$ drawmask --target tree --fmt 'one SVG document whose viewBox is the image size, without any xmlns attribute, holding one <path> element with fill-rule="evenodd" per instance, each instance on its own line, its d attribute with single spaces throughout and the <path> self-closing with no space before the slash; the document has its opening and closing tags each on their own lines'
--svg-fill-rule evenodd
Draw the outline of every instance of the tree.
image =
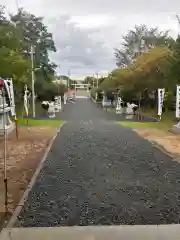
<svg viewBox="0 0 180 240">
<path fill-rule="evenodd" d="M 116 61 L 118 67 L 124 67 L 128 66 L 140 55 L 145 52 L 149 51 L 153 48 L 157 46 L 165 46 L 163 45 L 170 46 L 168 47 L 173 46 L 174 42 L 173 39 L 168 36 L 168 31 L 164 32 L 160 32 L 157 28 L 148 29 L 146 25 L 143 25 L 139 26 L 135 26 L 134 30 L 129 30 L 128 34 L 124 36 L 123 35 L 123 40 L 121 50 L 117 49 L 115 49 L 115 53 Z"/>
<path fill-rule="evenodd" d="M 97 79 L 93 76 L 87 76 L 86 78 L 85 76 L 84 83 L 91 84 L 91 86 L 96 86 L 97 84 Z"/>
<path fill-rule="evenodd" d="M 19 30 L 20 31 L 22 36 L 23 36 L 23 42 L 25 43 L 22 49 L 21 48 L 21 53 L 29 59 L 30 59 L 31 46 L 34 46 L 35 52 L 35 68 L 40 70 L 36 72 L 37 78 L 37 80 L 49 80 L 50 76 L 54 75 L 56 66 L 54 63 L 51 63 L 48 55 L 49 51 L 51 51 L 55 52 L 56 50 L 54 42 L 52 38 L 52 34 L 48 32 L 47 28 L 43 23 L 43 18 L 41 17 L 37 17 L 34 15 L 25 11 L 21 8 L 18 13 L 14 15 L 11 15 L 11 20 Z"/>
<path fill-rule="evenodd" d="M 135 75 L 138 76 L 141 87 L 143 84 L 146 89 L 147 87 L 152 90 L 154 90 L 158 88 L 159 87 L 168 87 L 170 83 L 168 82 L 170 81 L 165 81 L 167 75 L 167 70 L 170 66 L 169 64 L 169 60 L 172 55 L 172 53 L 166 46 L 164 47 L 157 47 L 153 49 L 147 53 L 145 53 L 139 56 L 136 61 L 132 67 L 133 70 Z M 142 83 L 141 79 L 144 79 L 143 83 Z M 137 80 L 136 83 L 138 82 Z"/>
<path fill-rule="evenodd" d="M 3 10 L 5 9 L 2 7 L 0 7 L 0 66 L 1 64 L 0 72 L 0 76 L 4 78 L 13 78 L 14 80 L 15 85 L 19 84 L 21 82 L 26 82 L 28 81 L 28 77 L 30 73 L 30 61 L 24 57 L 21 53 L 21 50 L 24 44 L 22 39 L 21 36 L 19 29 L 14 26 L 10 21 L 6 19 Z"/>
<path fill-rule="evenodd" d="M 34 66 L 35 64 L 36 85 L 41 87 L 36 89 L 38 94 L 44 90 L 48 89 L 48 87 L 52 90 L 55 86 L 51 84 L 54 79 L 56 64 L 50 61 L 49 56 L 49 51 L 56 51 L 53 39 L 52 38 L 52 34 L 48 32 L 47 27 L 43 23 L 43 18 L 34 16 L 33 14 L 25 12 L 22 8 L 19 10 L 18 14 L 10 16 L 10 20 L 5 17 L 4 11 L 4 7 L 0 6 L 0 66 L 1 64 L 0 72 L 0 76 L 4 78 L 13 78 L 15 95 L 16 95 L 16 102 L 21 97 L 25 82 L 31 89 L 31 60 L 30 55 L 31 45 L 35 46 Z"/>
<path fill-rule="evenodd" d="M 151 102 L 152 104 L 152 96 L 156 92 L 157 88 L 161 87 L 165 88 L 169 98 L 166 102 L 171 102 L 173 97 L 174 87 L 178 81 L 172 78 L 172 73 L 171 69 L 173 62 L 175 58 L 172 51 L 166 46 L 161 46 L 153 48 L 147 52 L 143 53 L 137 57 L 135 61 L 130 66 L 122 68 L 118 68 L 112 71 L 106 79 L 99 87 L 106 91 L 115 89 L 119 88 L 124 100 L 129 101 L 133 99 L 133 101 L 138 101 L 140 95 L 143 100 L 146 99 L 146 103 Z"/>
<path fill-rule="evenodd" d="M 126 67 L 130 65 L 132 61 L 131 60 L 127 50 L 120 50 L 116 48 L 115 47 L 115 52 L 114 54 L 116 58 L 116 65 L 120 68 Z"/>
<path fill-rule="evenodd" d="M 175 83 L 179 84 L 180 82 L 180 66 L 179 68 L 180 64 L 180 36 L 178 36 L 174 45 L 173 46 L 172 50 L 173 54 L 171 60 L 170 58 L 171 62 L 171 67 L 170 71 L 171 78 L 176 80 L 177 82 Z"/>
</svg>

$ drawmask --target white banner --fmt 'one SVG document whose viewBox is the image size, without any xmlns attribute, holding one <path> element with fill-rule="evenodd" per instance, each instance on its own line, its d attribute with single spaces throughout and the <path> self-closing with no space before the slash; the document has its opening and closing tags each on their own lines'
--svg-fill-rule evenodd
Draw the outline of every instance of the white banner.
<svg viewBox="0 0 180 240">
<path fill-rule="evenodd" d="M 177 85 L 176 94 L 176 118 L 180 118 L 180 85 Z"/>
<path fill-rule="evenodd" d="M 14 116 L 16 115 L 15 108 L 15 101 L 14 96 L 13 83 L 12 79 L 4 79 L 5 86 L 7 91 L 10 102 L 11 111 L 11 115 Z"/>
<path fill-rule="evenodd" d="M 29 112 L 28 111 L 28 92 L 29 92 L 27 88 L 27 85 L 25 85 L 24 90 L 24 107 L 27 117 Z"/>
<path fill-rule="evenodd" d="M 158 115 L 161 116 L 162 115 L 162 111 L 164 99 L 165 93 L 165 89 L 164 88 L 162 89 L 158 89 Z"/>
</svg>

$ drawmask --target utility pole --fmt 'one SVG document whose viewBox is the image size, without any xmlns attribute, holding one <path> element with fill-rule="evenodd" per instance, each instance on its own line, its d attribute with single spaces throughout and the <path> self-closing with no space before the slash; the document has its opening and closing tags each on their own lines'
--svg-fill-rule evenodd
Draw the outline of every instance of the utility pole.
<svg viewBox="0 0 180 240">
<path fill-rule="evenodd" d="M 17 10 L 19 13 L 19 7 L 18 0 L 15 0 Z"/>
<path fill-rule="evenodd" d="M 93 75 L 93 89 L 94 87 L 94 73 Z"/>
<path fill-rule="evenodd" d="M 68 70 L 68 90 L 69 92 L 70 84 L 70 70 Z"/>
<path fill-rule="evenodd" d="M 98 77 L 98 72 L 96 73 L 97 77 L 97 85 L 96 83 L 98 89 L 99 86 L 99 77 L 98 79 L 99 75 Z"/>
<path fill-rule="evenodd" d="M 31 65 L 32 79 L 32 104 L 33 114 L 33 118 L 35 118 L 35 93 L 34 84 L 35 80 L 34 67 L 34 48 L 35 47 L 31 46 Z"/>
</svg>

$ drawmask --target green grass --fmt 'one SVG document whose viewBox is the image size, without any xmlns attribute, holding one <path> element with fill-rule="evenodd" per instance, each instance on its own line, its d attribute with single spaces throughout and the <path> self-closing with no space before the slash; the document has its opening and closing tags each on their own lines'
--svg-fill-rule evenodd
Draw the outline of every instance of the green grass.
<svg viewBox="0 0 180 240">
<path fill-rule="evenodd" d="M 129 127 L 134 129 L 145 128 L 150 128 L 165 129 L 167 130 L 171 128 L 172 126 L 172 124 L 170 125 L 165 122 L 120 122 L 120 125 L 125 127 Z"/>
<path fill-rule="evenodd" d="M 173 125 L 176 121 L 175 116 L 175 112 L 171 112 L 171 111 L 162 114 L 162 118 L 160 122 L 120 122 L 121 125 L 126 127 L 135 128 L 154 128 L 167 130 L 172 128 Z M 158 119 L 159 118 L 156 113 L 156 111 L 152 109 L 153 110 L 145 109 L 141 109 L 140 113 L 142 113 L 144 115 L 154 117 Z"/>
<path fill-rule="evenodd" d="M 114 108 L 109 107 L 111 108 L 107 108 L 107 112 L 111 112 L 115 113 L 116 111 L 116 109 Z M 104 109 L 106 109 L 105 107 Z"/>
<path fill-rule="evenodd" d="M 18 125 L 23 127 L 24 126 L 47 126 L 58 127 L 64 122 L 61 120 L 48 120 L 50 119 L 45 120 L 29 119 L 23 118 L 23 114 L 24 116 L 26 115 L 23 109 L 22 104 L 20 104 L 16 106 L 16 112 L 18 121 Z M 35 107 L 36 105 L 36 113 L 40 114 L 44 111 L 43 110 L 41 106 L 41 103 L 37 101 Z M 29 115 L 32 115 L 32 105 L 31 103 L 29 110 Z"/>
<path fill-rule="evenodd" d="M 152 123 L 144 123 L 149 125 L 150 128 L 151 126 L 157 128 L 171 128 L 173 124 L 175 124 L 177 121 L 175 117 L 175 111 L 170 111 L 162 113 L 162 117 L 160 122 Z M 144 109 L 142 108 L 139 112 L 146 116 L 150 116 L 155 118 L 158 119 L 159 119 L 159 116 L 157 114 L 157 109 Z"/>
<path fill-rule="evenodd" d="M 94 103 L 97 103 L 95 99 L 93 98 L 91 98 Z"/>
<path fill-rule="evenodd" d="M 43 120 L 29 119 L 25 119 L 19 118 L 18 121 L 18 125 L 21 126 L 49 126 L 58 127 L 64 122 L 61 120 Z"/>
<path fill-rule="evenodd" d="M 175 111 L 170 111 L 162 113 L 162 121 L 166 121 L 167 123 L 167 121 L 172 122 L 176 121 L 175 115 Z M 151 116 L 155 118 L 159 119 L 159 116 L 157 114 L 157 110 L 155 109 L 151 109 L 143 108 L 138 111 L 144 115 L 149 116 Z"/>
</svg>

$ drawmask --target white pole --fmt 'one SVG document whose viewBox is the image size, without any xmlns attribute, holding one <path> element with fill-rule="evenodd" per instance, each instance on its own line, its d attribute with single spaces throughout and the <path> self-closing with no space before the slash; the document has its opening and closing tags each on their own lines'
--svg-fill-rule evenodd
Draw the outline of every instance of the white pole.
<svg viewBox="0 0 180 240">
<path fill-rule="evenodd" d="M 97 73 L 97 89 L 99 87 L 99 83 L 98 72 Z"/>
<path fill-rule="evenodd" d="M 35 97 L 34 82 L 35 77 L 34 74 L 34 48 L 35 47 L 31 46 L 31 61 L 32 67 L 31 72 L 32 70 L 32 102 L 33 114 L 33 118 L 35 118 Z"/>
<path fill-rule="evenodd" d="M 70 70 L 68 70 L 68 91 L 70 87 Z"/>
<path fill-rule="evenodd" d="M 19 11 L 19 7 L 18 0 L 15 0 L 17 11 Z"/>
</svg>

